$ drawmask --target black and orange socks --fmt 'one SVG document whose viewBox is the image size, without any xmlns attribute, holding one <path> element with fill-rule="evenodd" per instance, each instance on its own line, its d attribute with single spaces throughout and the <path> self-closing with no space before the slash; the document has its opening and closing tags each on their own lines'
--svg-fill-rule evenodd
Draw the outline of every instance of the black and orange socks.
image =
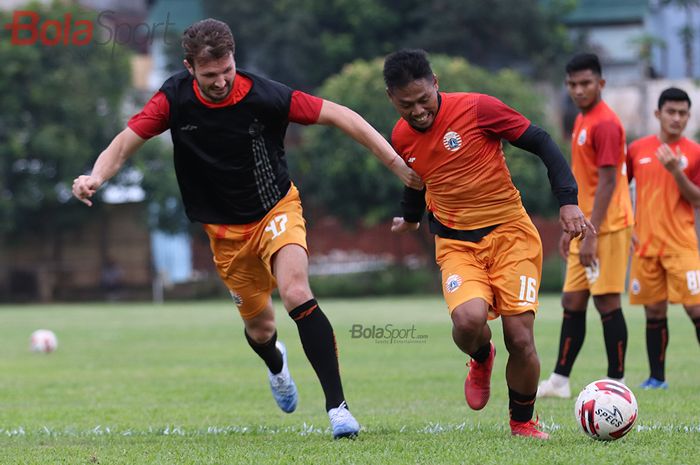
<svg viewBox="0 0 700 465">
<path fill-rule="evenodd" d="M 582 311 L 578 312 L 564 309 L 561 329 L 559 349 L 557 360 L 554 372 L 562 376 L 569 377 L 574 363 L 584 341 L 586 332 L 586 312 Z"/>
<path fill-rule="evenodd" d="M 274 374 L 280 373 L 283 367 L 283 360 L 282 355 L 276 347 L 277 335 L 276 330 L 270 340 L 262 344 L 254 341 L 244 329 L 244 333 L 249 345 L 255 352 L 265 363 L 270 371 Z"/>
<path fill-rule="evenodd" d="M 289 316 L 296 322 L 301 342 L 305 353 L 319 379 L 326 398 L 326 411 L 337 407 L 345 400 L 340 376 L 335 337 L 331 324 L 314 298 L 289 311 Z"/>
</svg>

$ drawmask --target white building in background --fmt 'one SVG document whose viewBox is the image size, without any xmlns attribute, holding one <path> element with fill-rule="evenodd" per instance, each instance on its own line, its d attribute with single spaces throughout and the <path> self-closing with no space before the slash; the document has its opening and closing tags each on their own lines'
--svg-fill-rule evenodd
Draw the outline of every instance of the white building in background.
<svg viewBox="0 0 700 465">
<path fill-rule="evenodd" d="M 565 18 L 564 22 L 576 44 L 586 43 L 589 49 L 599 54 L 603 62 L 607 79 L 613 84 L 626 84 L 639 81 L 647 77 L 675 79 L 700 77 L 700 6 L 693 6 L 685 9 L 672 2 L 667 4 L 661 0 L 579 0 L 576 9 Z M 693 67 L 691 76 L 686 76 L 686 63 L 683 41 L 681 37 L 682 30 L 688 26 L 695 35 L 691 42 Z"/>
<path fill-rule="evenodd" d="M 658 121 L 653 117 L 660 92 L 667 87 L 676 86 L 686 90 L 695 104 L 700 105 L 700 89 L 694 79 L 700 76 L 700 6 L 689 7 L 687 11 L 671 2 L 667 4 L 661 0 L 579 0 L 576 9 L 567 16 L 564 21 L 579 51 L 593 51 L 599 55 L 607 85 L 602 95 L 606 101 L 620 117 L 630 137 L 638 137 L 658 130 Z M 568 131 L 577 112 L 563 88 L 558 99 L 564 115 L 564 132 Z M 685 51 L 681 33 L 684 27 L 689 27 L 696 37 L 690 42 L 692 53 L 692 75 L 687 77 Z M 686 134 L 692 138 L 700 132 L 700 116 L 690 119 Z"/>
</svg>

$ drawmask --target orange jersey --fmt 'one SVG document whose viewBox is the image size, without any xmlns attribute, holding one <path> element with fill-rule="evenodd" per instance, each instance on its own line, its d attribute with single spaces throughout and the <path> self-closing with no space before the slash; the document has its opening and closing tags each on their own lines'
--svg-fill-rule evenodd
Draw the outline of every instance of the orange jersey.
<svg viewBox="0 0 700 465">
<path fill-rule="evenodd" d="M 604 219 L 599 229 L 599 233 L 613 232 L 632 225 L 633 215 L 626 172 L 626 151 L 625 132 L 617 115 L 601 100 L 592 110 L 585 114 L 580 113 L 576 118 L 572 138 L 572 170 L 578 184 L 579 191 L 578 196 L 579 206 L 586 217 L 590 218 L 593 210 L 595 195 L 598 184 L 598 168 L 606 166 L 613 166 L 617 168 L 616 185 Z"/>
<path fill-rule="evenodd" d="M 529 120 L 493 97 L 474 93 L 440 93 L 441 101 L 439 110 L 431 127 L 424 131 L 415 130 L 403 118 L 398 121 L 392 133 L 392 142 L 397 151 L 414 171 L 421 176 L 426 186 L 426 206 L 439 222 L 448 227 L 459 230 L 470 230 L 503 223 L 519 218 L 525 213 L 518 190 L 514 187 L 502 150 L 501 139 L 514 140 L 520 137 L 530 125 Z"/>
<path fill-rule="evenodd" d="M 675 255 L 690 252 L 697 255 L 698 251 L 693 206 L 684 199 L 672 175 L 663 166 L 656 156 L 656 150 L 663 144 L 655 134 L 634 141 L 629 147 L 628 169 L 636 181 L 636 205 L 635 228 L 639 244 L 635 254 L 648 257 L 652 256 Z M 681 165 L 687 177 L 696 185 L 700 185 L 700 145 L 686 138 L 682 138 L 677 142 L 669 145 L 674 154 L 679 147 L 686 160 L 681 159 Z"/>
</svg>

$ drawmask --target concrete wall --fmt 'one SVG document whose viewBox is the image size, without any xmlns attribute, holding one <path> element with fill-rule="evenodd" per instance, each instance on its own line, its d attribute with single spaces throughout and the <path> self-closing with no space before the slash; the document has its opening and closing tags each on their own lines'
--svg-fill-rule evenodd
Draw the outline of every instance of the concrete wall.
<svg viewBox="0 0 700 465">
<path fill-rule="evenodd" d="M 658 97 L 663 90 L 669 87 L 679 87 L 688 93 L 694 105 L 691 109 L 691 116 L 685 133 L 687 137 L 694 138 L 700 129 L 700 113 L 694 116 L 700 103 L 700 87 L 695 81 L 688 79 L 669 80 L 663 79 L 659 80 L 650 80 L 635 85 L 617 86 L 606 87 L 603 94 L 605 100 L 618 114 L 629 136 L 641 137 L 650 133 L 658 132 L 659 128 L 658 120 L 654 116 L 654 112 L 657 107 Z"/>
<path fill-rule="evenodd" d="M 107 291 L 103 285 L 103 274 L 109 263 L 118 271 L 117 288 L 130 289 L 126 294 L 144 293 L 150 289 L 152 278 L 150 236 L 145 219 L 143 202 L 129 204 L 107 205 L 83 227 L 73 233 L 27 234 L 19 244 L 3 241 L 0 245 L 0 301 L 51 301 L 55 299 L 102 298 Z"/>
</svg>

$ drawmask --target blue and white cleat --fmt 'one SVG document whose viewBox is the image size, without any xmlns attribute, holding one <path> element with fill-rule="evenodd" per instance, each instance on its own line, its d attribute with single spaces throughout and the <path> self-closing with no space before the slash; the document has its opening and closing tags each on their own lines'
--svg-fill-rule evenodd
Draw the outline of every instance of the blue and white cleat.
<svg viewBox="0 0 700 465">
<path fill-rule="evenodd" d="M 645 390 L 651 390 L 668 389 L 669 386 L 667 382 L 657 379 L 653 377 L 650 377 L 642 383 L 641 383 L 639 387 Z"/>
<path fill-rule="evenodd" d="M 291 413 L 296 409 L 298 397 L 297 388 L 289 372 L 286 347 L 282 342 L 278 340 L 275 345 L 282 355 L 283 361 L 283 366 L 281 372 L 277 374 L 273 374 L 268 369 L 268 374 L 271 390 L 274 398 L 280 409 L 287 413 Z"/>
<path fill-rule="evenodd" d="M 336 408 L 330 409 L 328 413 L 330 419 L 334 439 L 345 438 L 355 438 L 358 434 L 360 429 L 360 425 L 347 408 L 345 400 Z"/>
</svg>

